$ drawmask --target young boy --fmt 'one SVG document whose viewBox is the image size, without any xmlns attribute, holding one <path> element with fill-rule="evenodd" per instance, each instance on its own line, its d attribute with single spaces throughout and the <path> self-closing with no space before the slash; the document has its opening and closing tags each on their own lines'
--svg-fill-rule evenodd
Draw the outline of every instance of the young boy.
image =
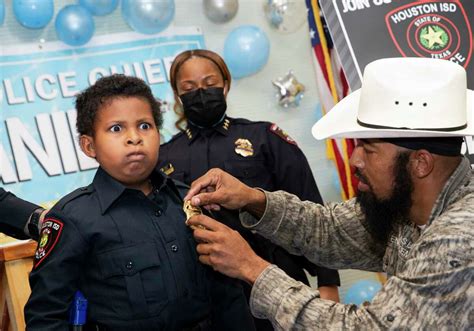
<svg viewBox="0 0 474 331">
<path fill-rule="evenodd" d="M 91 185 L 76 190 L 60 200 L 45 218 L 30 278 L 32 293 L 25 309 L 28 330 L 68 329 L 68 310 L 76 290 L 81 290 L 88 301 L 88 323 L 85 330 L 253 330 L 253 323 L 241 289 L 236 282 L 215 273 L 199 263 L 191 230 L 186 227 L 182 198 L 187 190 L 186 186 L 172 180 L 155 170 L 158 155 L 162 117 L 159 106 L 148 86 L 141 79 L 120 75 L 113 75 L 100 80 L 77 96 L 77 128 L 80 135 L 80 145 L 85 154 L 96 159 L 100 166 Z"/>
</svg>

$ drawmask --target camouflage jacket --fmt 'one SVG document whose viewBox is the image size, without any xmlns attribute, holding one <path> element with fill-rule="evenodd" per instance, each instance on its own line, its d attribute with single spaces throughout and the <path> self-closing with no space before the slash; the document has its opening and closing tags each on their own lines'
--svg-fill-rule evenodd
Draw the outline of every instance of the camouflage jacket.
<svg viewBox="0 0 474 331">
<path fill-rule="evenodd" d="M 250 303 L 253 314 L 258 317 L 270 319 L 276 330 L 351 329 L 384 329 L 465 330 L 474 328 L 474 179 L 468 160 L 464 159 L 447 182 L 434 205 L 427 226 L 422 230 L 413 224 L 397 227 L 386 246 L 375 246 L 364 226 L 364 217 L 354 198 L 344 203 L 329 203 L 324 206 L 309 202 L 301 202 L 294 196 L 282 191 L 266 192 L 267 206 L 263 216 L 259 221 L 247 213 L 240 214 L 243 225 L 256 231 L 294 254 L 302 254 L 315 263 L 337 269 L 348 268 L 386 272 L 390 278 L 368 306 L 345 305 L 320 299 L 318 291 L 293 280 L 274 265 L 269 266 L 259 277 L 253 287 Z"/>
</svg>

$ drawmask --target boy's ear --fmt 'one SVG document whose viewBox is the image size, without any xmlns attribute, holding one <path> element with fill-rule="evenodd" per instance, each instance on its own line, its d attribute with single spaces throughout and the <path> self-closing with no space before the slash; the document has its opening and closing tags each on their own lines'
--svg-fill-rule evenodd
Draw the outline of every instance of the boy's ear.
<svg viewBox="0 0 474 331">
<path fill-rule="evenodd" d="M 95 158 L 96 156 L 93 137 L 92 137 L 88 135 L 81 135 L 79 139 L 80 146 L 82 151 L 88 156 L 92 158 Z"/>
</svg>

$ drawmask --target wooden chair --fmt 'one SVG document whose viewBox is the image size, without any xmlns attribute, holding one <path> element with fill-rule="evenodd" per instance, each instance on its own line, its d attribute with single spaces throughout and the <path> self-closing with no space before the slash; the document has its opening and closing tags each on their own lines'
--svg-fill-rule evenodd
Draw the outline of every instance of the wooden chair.
<svg viewBox="0 0 474 331">
<path fill-rule="evenodd" d="M 25 323 L 23 309 L 28 299 L 31 292 L 28 280 L 28 276 L 32 268 L 33 260 L 32 256 L 34 255 L 37 244 L 35 241 L 25 241 L 6 246 L 7 247 L 0 247 L 1 279 L 0 294 L 0 330 L 5 331 L 16 330 L 20 331 L 25 330 Z"/>
</svg>

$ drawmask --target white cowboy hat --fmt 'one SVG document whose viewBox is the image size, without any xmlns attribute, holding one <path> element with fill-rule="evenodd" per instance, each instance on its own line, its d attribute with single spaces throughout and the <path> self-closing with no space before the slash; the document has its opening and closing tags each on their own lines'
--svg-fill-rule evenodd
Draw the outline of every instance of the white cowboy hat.
<svg viewBox="0 0 474 331">
<path fill-rule="evenodd" d="M 473 136 L 474 132 L 474 91 L 467 89 L 467 83 L 466 72 L 463 67 L 450 61 L 437 59 L 423 58 L 385 58 L 369 63 L 365 68 L 361 88 L 353 92 L 338 103 L 312 127 L 312 134 L 316 139 L 337 138 L 384 138 Z"/>
</svg>

